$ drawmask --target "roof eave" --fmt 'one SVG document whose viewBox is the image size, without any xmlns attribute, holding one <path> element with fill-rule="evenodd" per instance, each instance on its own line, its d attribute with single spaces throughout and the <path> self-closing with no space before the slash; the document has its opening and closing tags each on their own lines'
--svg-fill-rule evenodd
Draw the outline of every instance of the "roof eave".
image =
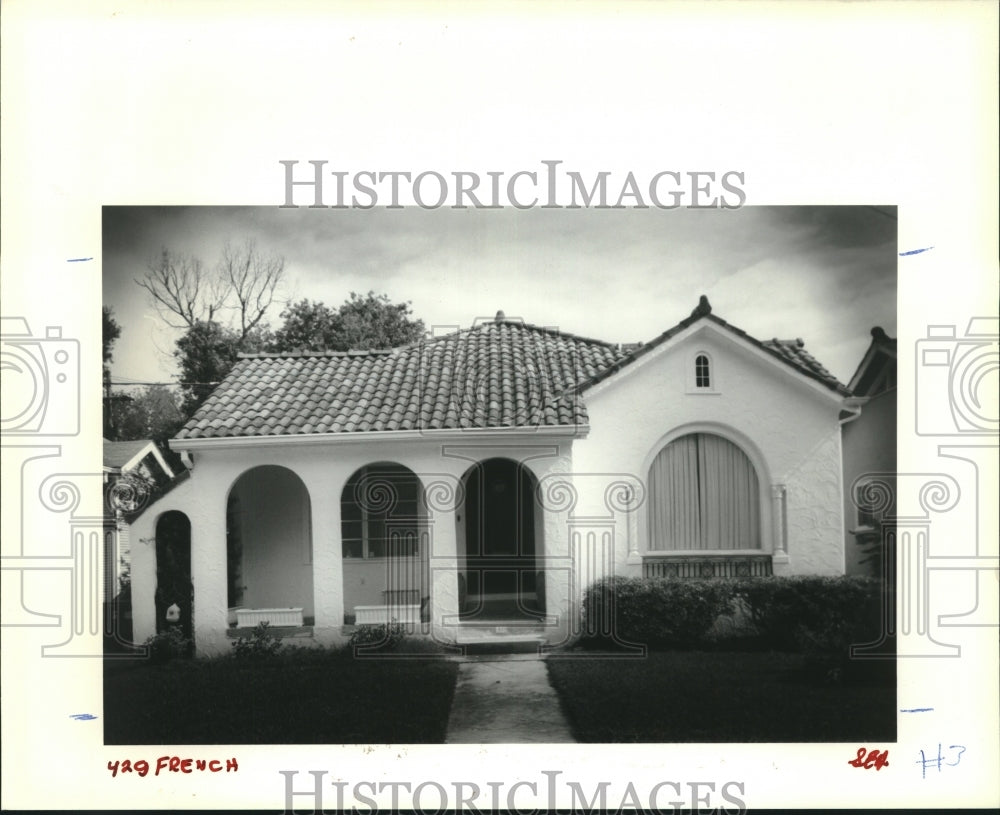
<svg viewBox="0 0 1000 815">
<path fill-rule="evenodd" d="M 552 436 L 585 439 L 590 429 L 586 423 L 577 425 L 529 426 L 392 431 L 368 431 L 325 433 L 311 433 L 259 436 L 235 436 L 196 438 L 175 438 L 170 440 L 169 445 L 175 451 L 258 447 L 265 446 L 293 446 L 314 445 L 319 443 L 340 444 L 369 443 L 381 441 L 397 442 L 430 439 L 435 441 L 457 439 L 509 438 L 513 436 Z"/>
</svg>

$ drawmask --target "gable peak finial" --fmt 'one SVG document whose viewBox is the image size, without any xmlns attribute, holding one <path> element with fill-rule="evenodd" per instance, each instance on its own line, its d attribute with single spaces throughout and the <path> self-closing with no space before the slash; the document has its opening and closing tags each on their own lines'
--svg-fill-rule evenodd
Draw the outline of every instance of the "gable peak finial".
<svg viewBox="0 0 1000 815">
<path fill-rule="evenodd" d="M 502 323 L 505 319 L 505 314 L 503 310 L 497 310 L 494 320 L 495 323 Z"/>
<path fill-rule="evenodd" d="M 712 311 L 712 308 L 706 295 L 700 295 L 698 306 L 692 311 L 691 317 L 700 317 L 709 315 Z"/>
</svg>

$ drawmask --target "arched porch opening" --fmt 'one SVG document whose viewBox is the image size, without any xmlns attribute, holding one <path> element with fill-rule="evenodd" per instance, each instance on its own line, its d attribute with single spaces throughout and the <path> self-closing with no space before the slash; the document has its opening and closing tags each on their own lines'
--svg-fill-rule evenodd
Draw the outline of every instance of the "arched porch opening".
<svg viewBox="0 0 1000 815">
<path fill-rule="evenodd" d="M 165 513 L 157 519 L 155 530 L 156 563 L 155 622 L 157 633 L 165 632 L 174 623 L 167 620 L 167 610 L 176 605 L 179 611 L 176 623 L 187 638 L 193 637 L 193 586 L 191 578 L 191 524 L 187 515 L 181 511 L 173 510 Z"/>
<path fill-rule="evenodd" d="M 474 464 L 464 476 L 464 503 L 458 516 L 459 594 L 459 614 L 462 621 L 537 619 L 545 614 L 545 578 L 538 555 L 544 551 L 543 527 L 536 503 L 537 480 L 530 470 L 518 462 L 507 458 L 492 458 Z"/>
<path fill-rule="evenodd" d="M 297 474 L 281 465 L 261 465 L 244 472 L 229 491 L 226 507 L 227 568 L 227 602 L 230 612 L 230 623 L 248 627 L 267 620 L 272 626 L 310 624 L 314 618 L 311 504 L 308 489 Z"/>
<path fill-rule="evenodd" d="M 394 622 L 408 624 L 429 623 L 430 615 L 429 535 L 424 491 L 419 479 L 412 470 L 395 462 L 378 462 L 358 468 L 347 481 L 340 495 L 343 569 L 343 593 L 346 624 L 376 624 Z"/>
</svg>

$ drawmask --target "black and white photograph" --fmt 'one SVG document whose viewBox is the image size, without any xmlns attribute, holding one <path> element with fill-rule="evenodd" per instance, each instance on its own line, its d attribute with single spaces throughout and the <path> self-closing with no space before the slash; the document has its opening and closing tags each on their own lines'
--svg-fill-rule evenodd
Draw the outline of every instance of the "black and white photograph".
<svg viewBox="0 0 1000 815">
<path fill-rule="evenodd" d="M 9 0 L 0 19 L 0 231 L 3 695 L 2 809 L 352 811 L 889 809 L 989 807 L 997 802 L 999 385 L 997 5 L 977 2 L 744 2 L 412 3 Z"/>
<path fill-rule="evenodd" d="M 427 210 L 421 207 L 339 212 L 270 208 L 106 208 L 103 222 L 105 354 L 104 466 L 120 466 L 107 488 L 134 501 L 119 514 L 115 613 L 121 624 L 104 667 L 106 743 L 398 743 L 886 741 L 895 737 L 895 669 L 881 521 L 895 470 L 896 213 L 892 207 L 749 207 L 728 211 Z M 195 687 L 199 705 L 176 707 Z M 123 658 L 144 644 L 150 659 Z"/>
</svg>

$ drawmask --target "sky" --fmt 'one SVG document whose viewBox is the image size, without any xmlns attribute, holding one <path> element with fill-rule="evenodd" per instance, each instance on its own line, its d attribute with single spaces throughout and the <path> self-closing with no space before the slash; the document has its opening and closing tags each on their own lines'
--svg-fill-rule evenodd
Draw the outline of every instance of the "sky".
<svg viewBox="0 0 1000 815">
<path fill-rule="evenodd" d="M 135 282 L 164 249 L 199 258 L 206 268 L 216 265 L 225 242 L 254 237 L 261 251 L 285 257 L 285 279 L 266 318 L 277 329 L 283 303 L 308 298 L 336 308 L 354 291 L 384 293 L 394 302 L 410 301 L 413 314 L 435 331 L 466 327 L 503 309 L 507 317 L 614 343 L 649 341 L 687 316 L 705 293 L 716 315 L 759 339 L 803 338 L 807 349 L 841 381 L 847 384 L 869 344 L 873 325 L 896 336 L 896 213 L 893 207 L 746 207 L 736 210 L 464 209 L 284 209 L 277 207 L 135 207 L 103 208 L 103 303 L 110 306 L 123 332 L 114 347 L 113 382 L 176 382 L 178 370 L 170 352 L 179 333 L 166 327 L 144 291 Z"/>
</svg>

